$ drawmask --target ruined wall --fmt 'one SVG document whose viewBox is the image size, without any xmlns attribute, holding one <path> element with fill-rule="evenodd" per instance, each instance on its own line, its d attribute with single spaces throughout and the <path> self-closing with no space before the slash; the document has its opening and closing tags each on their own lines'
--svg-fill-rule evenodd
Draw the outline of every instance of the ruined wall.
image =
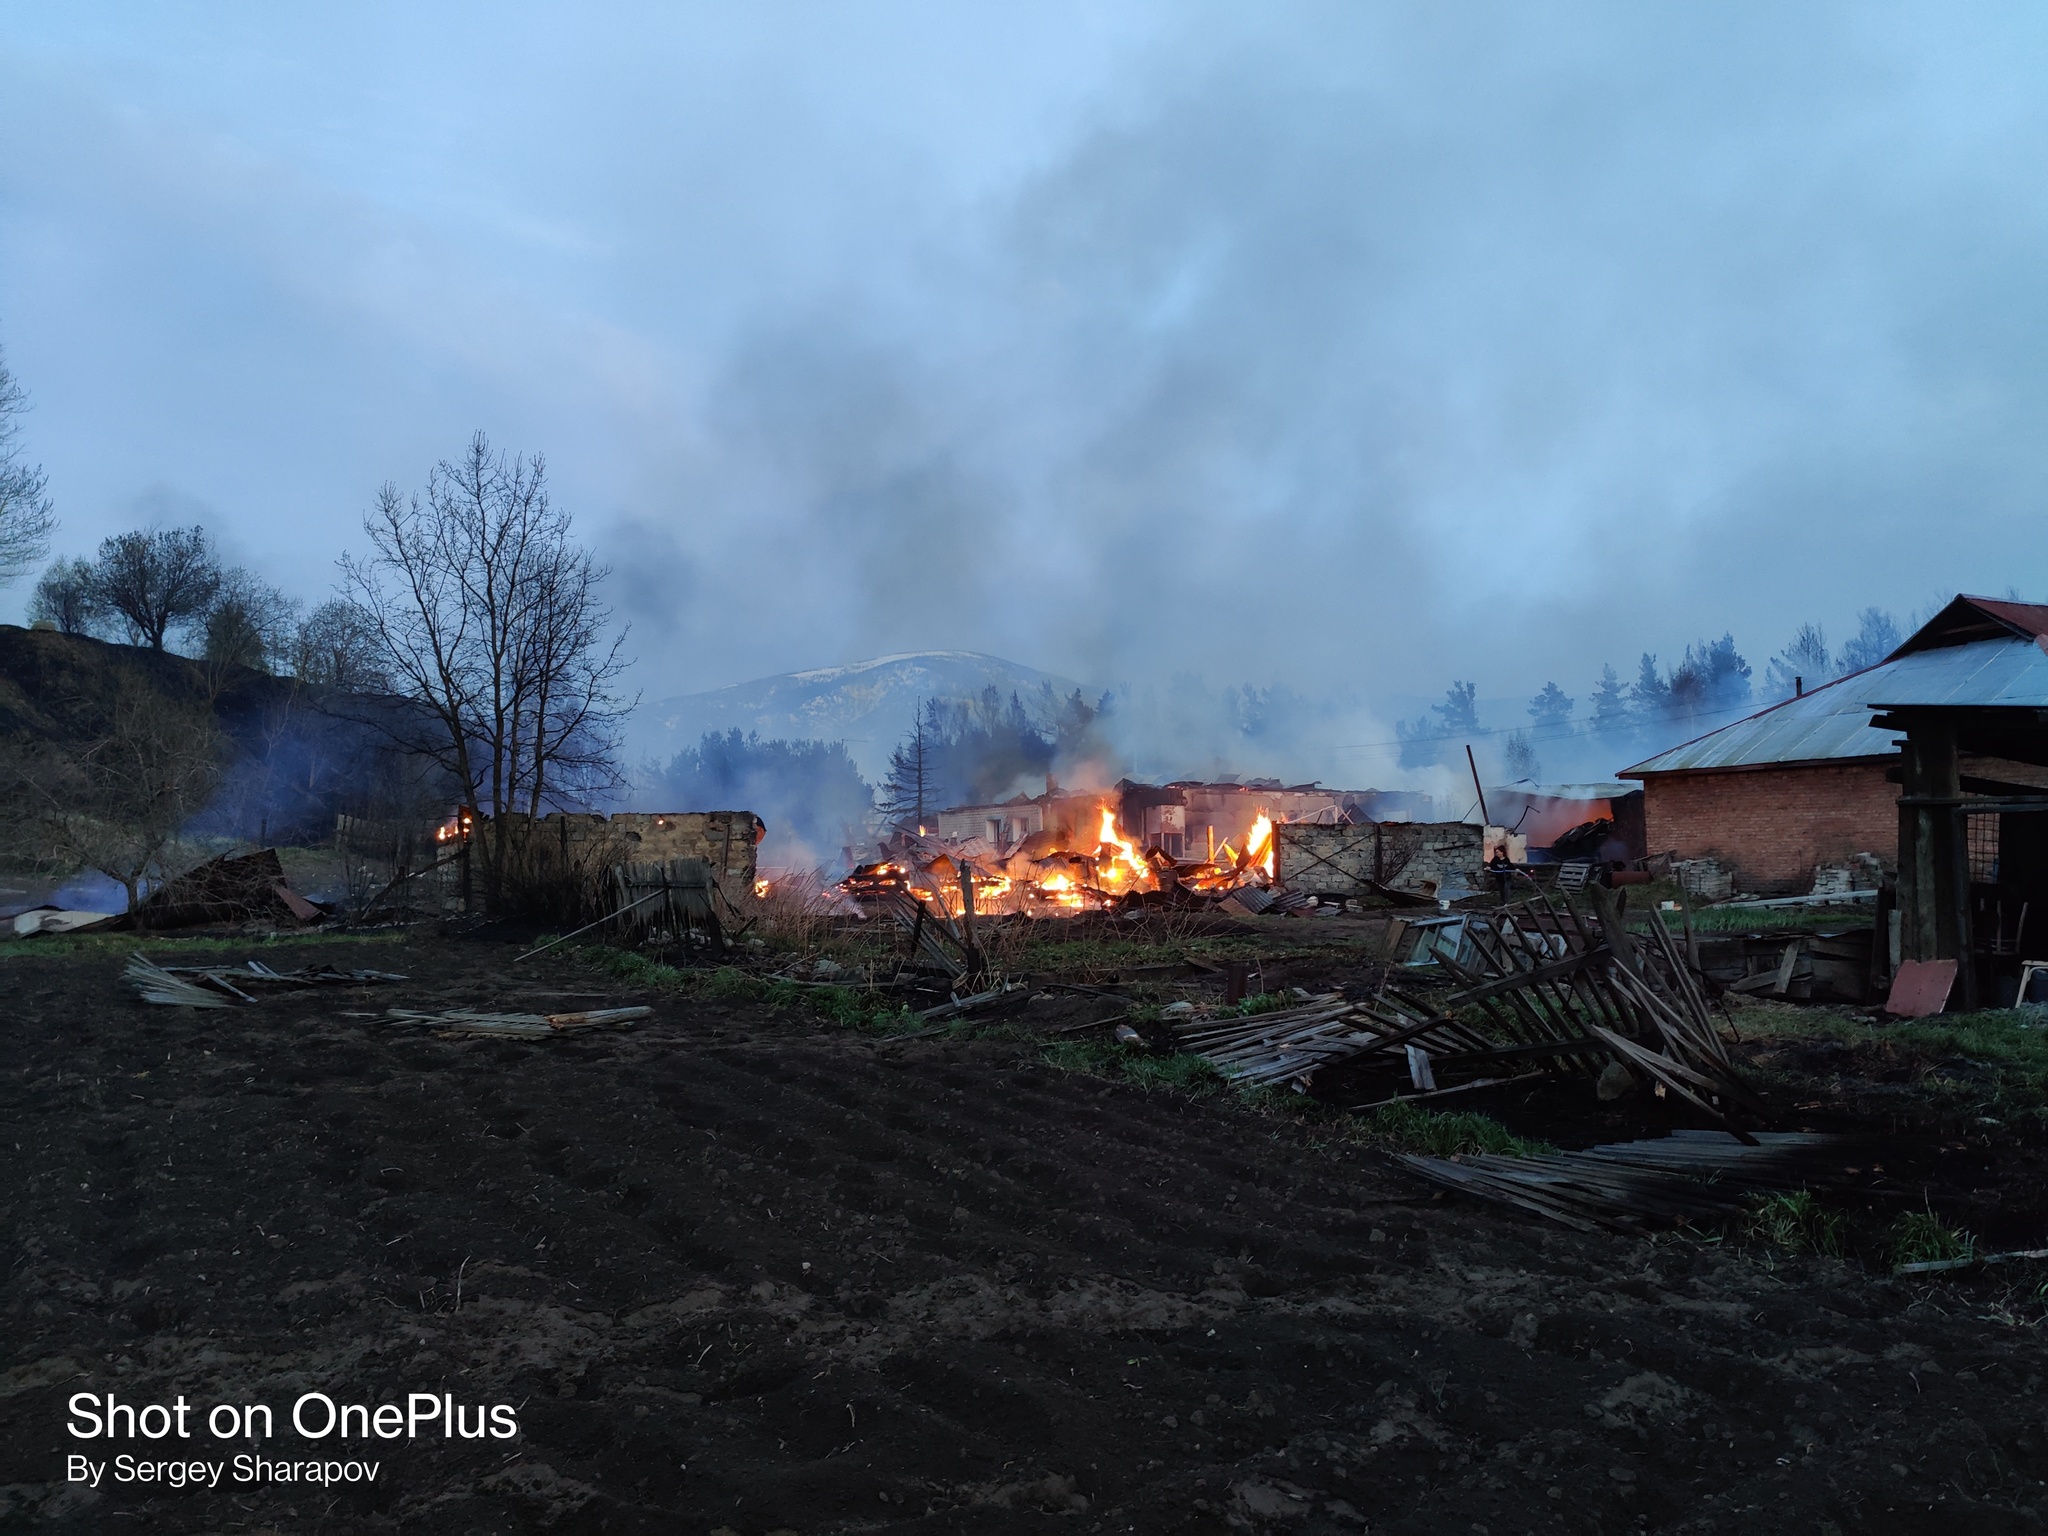
<svg viewBox="0 0 2048 1536">
<path fill-rule="evenodd" d="M 1817 865 L 1845 863 L 1858 852 L 1876 853 L 1888 870 L 1896 868 L 1899 789 L 1884 778 L 1892 759 L 1707 773 L 1660 774 L 1646 777 L 1644 807 L 1647 848 L 1654 853 L 1674 851 L 1682 858 L 1714 857 L 1734 870 L 1736 889 L 1768 895 L 1804 893 L 1811 888 Z"/>
<path fill-rule="evenodd" d="M 691 813 L 618 813 L 608 818 L 602 814 L 557 813 L 532 822 L 520 817 L 523 834 L 560 848 L 578 860 L 595 853 L 602 863 L 626 862 L 639 863 L 693 857 L 706 859 L 719 877 L 722 889 L 735 898 L 751 892 L 756 876 L 756 850 L 766 827 L 752 811 L 722 811 Z"/>
<path fill-rule="evenodd" d="M 1368 893 L 1372 881 L 1403 890 L 1432 893 L 1444 884 L 1479 889 L 1483 871 L 1483 828 L 1469 823 L 1389 823 L 1348 825 L 1283 824 L 1275 828 L 1275 881 L 1285 888 L 1318 895 L 1361 896 Z"/>
</svg>

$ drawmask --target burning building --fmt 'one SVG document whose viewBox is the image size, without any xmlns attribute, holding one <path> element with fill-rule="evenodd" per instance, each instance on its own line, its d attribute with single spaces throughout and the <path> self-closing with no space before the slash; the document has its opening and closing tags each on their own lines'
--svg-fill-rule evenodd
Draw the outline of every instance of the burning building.
<svg viewBox="0 0 2048 1536">
<path fill-rule="evenodd" d="M 1327 790 L 1314 783 L 1289 786 L 1274 780 L 1181 781 L 1159 786 L 1125 779 L 1109 789 L 1071 792 L 1049 781 L 1044 794 L 945 809 L 920 835 L 900 834 L 881 861 L 858 868 L 842 888 L 853 897 L 911 889 L 956 911 L 969 899 L 962 890 L 964 873 L 977 911 L 1051 915 L 1145 901 L 1203 901 L 1274 884 L 1277 826 L 1427 819 L 1433 807 L 1428 796 L 1403 792 Z"/>
</svg>

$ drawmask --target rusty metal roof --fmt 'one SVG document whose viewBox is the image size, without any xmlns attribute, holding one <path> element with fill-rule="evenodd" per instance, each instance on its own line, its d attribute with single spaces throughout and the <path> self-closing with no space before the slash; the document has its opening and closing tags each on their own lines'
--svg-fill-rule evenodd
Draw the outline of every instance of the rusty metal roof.
<svg viewBox="0 0 2048 1536">
<path fill-rule="evenodd" d="M 2015 637 L 1983 640 L 1910 653 L 1820 687 L 1669 750 L 1624 771 L 1622 776 L 1765 766 L 1771 764 L 1891 756 L 1896 750 L 1898 733 L 1872 728 L 1873 711 L 1892 706 L 1945 705 L 2048 707 L 2048 654 L 2036 643 Z"/>
</svg>

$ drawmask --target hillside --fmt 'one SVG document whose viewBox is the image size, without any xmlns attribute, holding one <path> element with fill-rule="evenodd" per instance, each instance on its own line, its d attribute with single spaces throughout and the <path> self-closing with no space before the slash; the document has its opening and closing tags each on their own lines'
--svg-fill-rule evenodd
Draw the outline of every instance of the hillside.
<svg viewBox="0 0 2048 1536">
<path fill-rule="evenodd" d="M 409 793 L 418 775 L 407 773 L 374 721 L 407 706 L 397 700 L 332 693 L 241 666 L 216 670 L 189 657 L 59 632 L 0 624 L 0 740 L 14 746 L 86 742 L 105 732 L 122 689 L 140 686 L 175 703 L 209 707 L 230 748 L 216 799 L 194 830 L 286 842 L 315 841 L 331 835 L 335 811 L 388 807 Z"/>
<path fill-rule="evenodd" d="M 889 754 L 910 727 L 917 708 L 925 698 L 966 699 L 993 685 L 1005 696 L 1014 691 L 1028 703 L 1048 685 L 1061 696 L 1083 686 L 1070 679 L 995 657 L 967 651 L 929 651 L 886 656 L 839 666 L 776 675 L 641 706 L 631 727 L 630 750 L 634 760 L 664 762 L 708 732 L 737 728 L 766 738 L 843 740 L 863 775 L 873 782 L 886 773 Z"/>
</svg>

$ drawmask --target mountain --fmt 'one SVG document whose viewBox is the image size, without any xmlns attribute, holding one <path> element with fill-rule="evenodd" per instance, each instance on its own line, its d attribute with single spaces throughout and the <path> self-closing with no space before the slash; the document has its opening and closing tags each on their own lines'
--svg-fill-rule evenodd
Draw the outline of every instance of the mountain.
<svg viewBox="0 0 2048 1536">
<path fill-rule="evenodd" d="M 912 725 L 916 710 L 926 698 L 968 699 L 992 684 L 1006 697 L 1014 691 L 1029 704 L 1047 683 L 1062 696 L 1080 686 L 1075 681 L 996 657 L 965 651 L 927 651 L 886 656 L 839 666 L 782 674 L 640 706 L 631 728 L 629 747 L 634 760 L 664 762 L 709 732 L 737 728 L 766 738 L 842 740 L 864 776 L 874 783 L 886 774 L 889 755 Z"/>
</svg>

